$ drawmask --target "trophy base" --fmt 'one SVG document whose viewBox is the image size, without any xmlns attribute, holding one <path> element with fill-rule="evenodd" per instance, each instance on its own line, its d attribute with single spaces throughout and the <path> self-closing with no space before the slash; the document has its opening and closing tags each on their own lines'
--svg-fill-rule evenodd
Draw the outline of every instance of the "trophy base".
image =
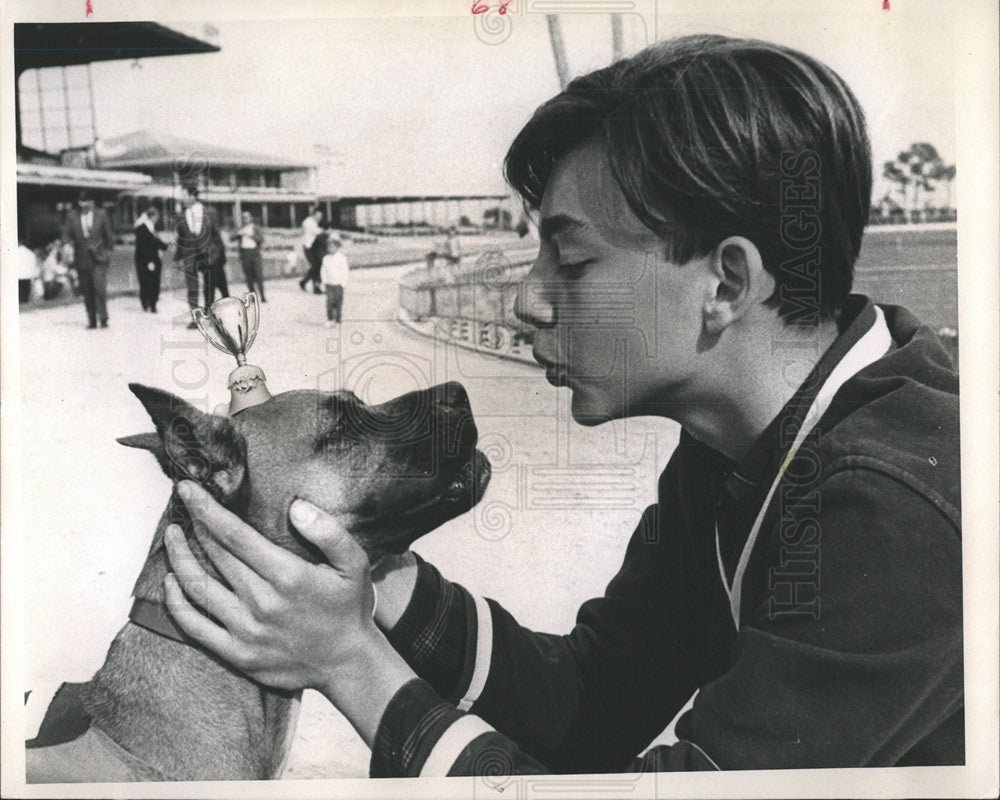
<svg viewBox="0 0 1000 800">
<path fill-rule="evenodd" d="M 273 397 L 267 388 L 265 375 L 259 367 L 250 365 L 243 365 L 238 367 L 229 375 L 228 386 L 231 392 L 231 400 L 228 413 L 232 416 L 249 407 L 263 403 Z"/>
</svg>

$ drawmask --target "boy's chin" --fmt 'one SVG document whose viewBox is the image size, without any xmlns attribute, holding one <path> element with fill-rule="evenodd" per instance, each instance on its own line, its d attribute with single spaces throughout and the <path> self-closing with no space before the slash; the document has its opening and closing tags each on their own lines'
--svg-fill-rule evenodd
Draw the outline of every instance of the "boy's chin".
<svg viewBox="0 0 1000 800">
<path fill-rule="evenodd" d="M 605 402 L 600 402 L 595 398 L 577 389 L 572 389 L 571 414 L 575 422 L 583 426 L 591 427 L 624 417 L 624 411 L 619 407 L 613 407 Z"/>
</svg>

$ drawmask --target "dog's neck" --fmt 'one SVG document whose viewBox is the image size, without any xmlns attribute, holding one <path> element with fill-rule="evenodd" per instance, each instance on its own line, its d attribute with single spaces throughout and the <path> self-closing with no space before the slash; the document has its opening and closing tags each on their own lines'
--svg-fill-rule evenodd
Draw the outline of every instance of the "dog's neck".
<svg viewBox="0 0 1000 800">
<path fill-rule="evenodd" d="M 83 701 L 93 723 L 125 749 L 171 779 L 258 779 L 275 777 L 281 769 L 293 731 L 299 693 L 270 690 L 246 678 L 192 642 L 186 641 L 163 608 L 162 581 L 169 568 L 162 541 L 167 524 L 190 525 L 186 512 L 174 494 L 158 525 L 154 540 L 133 592 L 139 607 L 162 617 L 178 637 L 169 637 L 149 626 L 149 617 L 125 624 L 112 643 L 105 661 L 88 686 Z M 210 569 L 196 542 L 189 539 L 196 556 Z"/>
</svg>

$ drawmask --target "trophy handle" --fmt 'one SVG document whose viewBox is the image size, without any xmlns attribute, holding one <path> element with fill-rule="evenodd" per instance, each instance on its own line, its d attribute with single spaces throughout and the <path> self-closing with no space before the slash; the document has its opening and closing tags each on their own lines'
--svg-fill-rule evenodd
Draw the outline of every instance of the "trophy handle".
<svg viewBox="0 0 1000 800">
<path fill-rule="evenodd" d="M 220 341 L 212 323 L 210 314 L 201 308 L 194 308 L 191 312 L 193 318 L 200 331 L 206 340 L 222 352 L 232 355 L 230 348 L 224 342 Z"/>
<path fill-rule="evenodd" d="M 243 350 L 244 353 L 248 352 L 256 337 L 259 323 L 260 309 L 260 305 L 258 297 L 255 292 L 249 292 L 244 294 L 244 303 L 247 309 L 247 338 Z"/>
</svg>

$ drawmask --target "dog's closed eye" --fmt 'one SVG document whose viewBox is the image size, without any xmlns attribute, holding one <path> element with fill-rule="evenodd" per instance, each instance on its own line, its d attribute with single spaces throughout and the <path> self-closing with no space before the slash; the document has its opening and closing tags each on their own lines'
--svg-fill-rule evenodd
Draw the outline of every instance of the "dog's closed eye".
<svg viewBox="0 0 1000 800">
<path fill-rule="evenodd" d="M 344 434 L 347 422 L 347 415 L 341 414 L 334 424 L 318 435 L 314 444 L 314 450 L 318 453 L 323 451 L 342 442 L 344 438 Z"/>
</svg>

